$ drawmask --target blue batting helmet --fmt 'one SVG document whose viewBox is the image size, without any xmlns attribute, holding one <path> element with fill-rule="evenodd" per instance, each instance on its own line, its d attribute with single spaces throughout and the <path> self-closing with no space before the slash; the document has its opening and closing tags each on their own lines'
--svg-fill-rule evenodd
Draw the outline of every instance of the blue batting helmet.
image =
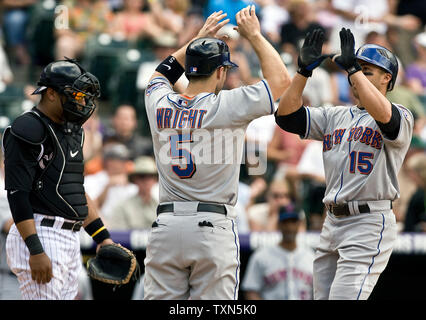
<svg viewBox="0 0 426 320">
<path fill-rule="evenodd" d="M 356 53 L 356 58 L 363 61 L 370 63 L 383 69 L 392 75 L 392 78 L 388 86 L 388 91 L 391 91 L 393 88 L 397 77 L 398 71 L 398 62 L 394 54 L 389 50 L 384 47 L 374 44 L 365 44 L 358 49 Z"/>
</svg>

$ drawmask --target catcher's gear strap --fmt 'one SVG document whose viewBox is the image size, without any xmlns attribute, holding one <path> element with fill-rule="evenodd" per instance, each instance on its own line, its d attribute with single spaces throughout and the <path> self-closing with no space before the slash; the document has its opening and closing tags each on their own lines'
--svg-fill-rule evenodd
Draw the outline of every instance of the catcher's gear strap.
<svg viewBox="0 0 426 320">
<path fill-rule="evenodd" d="M 174 85 L 184 72 L 185 70 L 173 56 L 169 56 L 157 66 L 156 71 L 162 74 L 169 80 L 172 85 Z"/>
<path fill-rule="evenodd" d="M 88 260 L 87 265 L 88 274 L 92 278 L 105 283 L 119 285 L 127 284 L 132 279 L 137 280 L 140 276 L 140 268 L 136 258 L 133 252 L 119 244 L 114 243 L 112 244 L 102 246 L 98 251 L 95 257 Z"/>
<path fill-rule="evenodd" d="M 291 133 L 297 134 L 303 137 L 305 136 L 307 119 L 305 108 L 302 105 L 298 110 L 290 114 L 283 116 L 278 116 L 277 111 L 274 113 L 276 122 L 279 127 L 284 130 Z"/>
<path fill-rule="evenodd" d="M 104 225 L 101 219 L 102 218 L 97 218 L 88 225 L 85 227 L 85 231 L 90 235 L 97 244 L 99 244 L 106 239 L 110 238 L 110 234 L 109 232 Z"/>
<path fill-rule="evenodd" d="M 401 120 L 401 116 L 399 111 L 397 107 L 393 104 L 391 104 L 392 109 L 392 113 L 390 121 L 387 123 L 382 123 L 378 121 L 376 121 L 377 125 L 378 125 L 382 132 L 388 139 L 393 140 L 397 138 L 399 132 Z"/>
<path fill-rule="evenodd" d="M 33 212 L 29 197 L 29 191 L 13 190 L 7 190 L 7 196 L 12 216 L 15 224 L 16 224 L 22 221 L 30 219 L 34 219 Z"/>
<path fill-rule="evenodd" d="M 47 136 L 46 128 L 39 118 L 31 112 L 26 112 L 20 116 L 15 119 L 11 126 L 10 132 L 16 137 L 27 143 L 34 145 L 40 145 L 46 140 Z"/>
</svg>

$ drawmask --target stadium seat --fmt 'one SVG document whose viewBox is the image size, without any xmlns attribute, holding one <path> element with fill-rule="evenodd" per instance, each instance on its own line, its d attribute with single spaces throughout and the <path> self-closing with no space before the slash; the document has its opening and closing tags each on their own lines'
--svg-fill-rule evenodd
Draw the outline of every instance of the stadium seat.
<svg viewBox="0 0 426 320">
<path fill-rule="evenodd" d="M 28 104 L 30 100 L 25 100 L 23 92 L 24 87 L 21 85 L 15 83 L 15 84 L 4 87 L 0 87 L 0 116 L 8 117 L 10 119 L 14 119 L 23 112 L 27 110 L 33 106 L 33 103 Z"/>
<path fill-rule="evenodd" d="M 119 68 L 119 58 L 128 50 L 128 44 L 126 40 L 116 39 L 107 34 L 99 34 L 90 38 L 86 44 L 86 46 L 82 61 L 84 66 L 94 74 L 99 80 L 101 87 L 101 100 L 107 100 L 111 97 L 111 93 L 108 89 L 108 83 L 111 78 L 116 76 L 116 73 Z"/>
<path fill-rule="evenodd" d="M 56 1 L 52 0 L 47 0 L 43 1 L 40 1 L 32 7 L 29 23 L 27 30 L 27 36 L 29 44 L 29 51 L 32 58 L 33 64 L 40 66 L 44 66 L 51 62 L 54 58 L 54 45 L 55 41 L 54 34 L 54 26 Z"/>
<path fill-rule="evenodd" d="M 108 90 L 111 94 L 111 101 L 112 105 L 116 106 L 120 104 L 127 103 L 136 106 L 138 103 L 138 91 L 136 85 L 137 75 L 140 64 L 145 61 L 155 60 L 152 52 L 148 50 L 143 51 L 136 49 L 130 49 L 118 57 L 117 68 L 109 83 Z"/>
</svg>

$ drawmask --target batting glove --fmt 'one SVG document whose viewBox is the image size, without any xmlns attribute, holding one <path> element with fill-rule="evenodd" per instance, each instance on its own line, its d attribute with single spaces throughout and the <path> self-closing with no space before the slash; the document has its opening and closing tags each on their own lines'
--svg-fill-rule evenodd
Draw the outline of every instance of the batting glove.
<svg viewBox="0 0 426 320">
<path fill-rule="evenodd" d="M 355 42 L 354 37 L 350 29 L 342 28 L 340 32 L 339 32 L 341 44 L 341 55 L 335 55 L 332 59 L 339 67 L 348 72 L 348 77 L 354 73 L 363 70 L 357 61 L 355 51 Z"/>
<path fill-rule="evenodd" d="M 298 68 L 297 72 L 303 76 L 308 77 L 312 76 L 312 70 L 319 66 L 323 60 L 331 55 L 322 55 L 322 47 L 325 39 L 324 32 L 320 29 L 315 29 L 312 33 L 308 33 L 301 48 L 299 57 L 298 58 Z"/>
</svg>

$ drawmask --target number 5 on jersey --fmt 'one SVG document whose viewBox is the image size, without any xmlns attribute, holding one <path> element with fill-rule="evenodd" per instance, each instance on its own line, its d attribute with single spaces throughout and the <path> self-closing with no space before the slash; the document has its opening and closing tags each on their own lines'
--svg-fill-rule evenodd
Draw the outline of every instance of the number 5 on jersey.
<svg viewBox="0 0 426 320">
<path fill-rule="evenodd" d="M 169 139 L 170 139 L 170 153 L 172 159 L 180 159 L 184 158 L 186 161 L 186 167 L 179 165 L 172 165 L 172 169 L 175 174 L 181 179 L 187 179 L 192 177 L 196 171 L 196 166 L 194 161 L 193 156 L 188 150 L 181 147 L 181 144 L 186 142 L 189 143 L 193 142 L 192 137 L 190 133 L 186 134 L 181 134 L 171 135 Z"/>
</svg>

